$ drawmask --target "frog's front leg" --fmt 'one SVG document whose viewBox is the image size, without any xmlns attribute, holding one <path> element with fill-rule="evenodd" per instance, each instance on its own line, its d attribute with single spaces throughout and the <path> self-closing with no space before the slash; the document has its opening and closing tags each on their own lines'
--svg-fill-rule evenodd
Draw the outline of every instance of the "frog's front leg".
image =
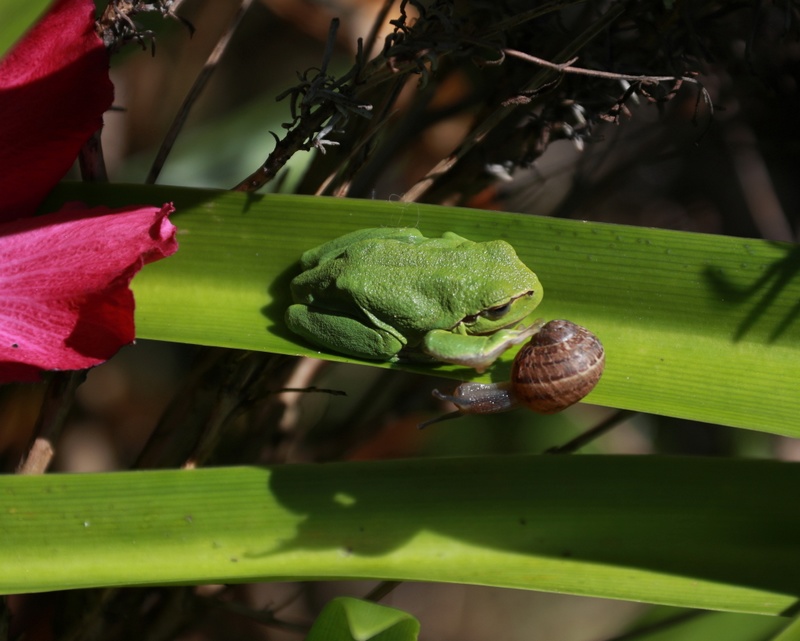
<svg viewBox="0 0 800 641">
<path fill-rule="evenodd" d="M 434 330 L 427 333 L 424 338 L 422 348 L 424 352 L 436 360 L 471 367 L 482 373 L 504 352 L 510 347 L 523 342 L 538 332 L 544 324 L 543 319 L 537 319 L 533 323 L 512 329 L 501 329 L 487 335 L 471 335 L 456 333 L 446 330 Z"/>
<path fill-rule="evenodd" d="M 324 310 L 318 310 L 302 304 L 293 304 L 287 310 L 285 320 L 290 329 L 304 338 L 309 342 L 341 353 L 360 358 L 376 360 L 396 360 L 396 354 L 405 346 L 400 338 L 380 328 L 372 327 L 353 317 Z"/>
</svg>

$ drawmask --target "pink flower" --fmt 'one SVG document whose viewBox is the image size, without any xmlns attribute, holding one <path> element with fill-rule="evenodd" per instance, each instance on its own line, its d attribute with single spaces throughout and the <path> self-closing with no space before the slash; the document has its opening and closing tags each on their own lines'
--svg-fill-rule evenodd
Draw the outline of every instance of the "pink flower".
<svg viewBox="0 0 800 641">
<path fill-rule="evenodd" d="M 174 207 L 131 207 L 115 210 L 69 206 L 56 213 L 32 218 L 36 208 L 73 163 L 83 143 L 102 125 L 102 114 L 112 104 L 113 88 L 108 77 L 108 54 L 94 31 L 93 17 L 94 5 L 90 0 L 57 0 L 49 11 L 0 63 L 0 307 L 0 381 L 37 380 L 41 369 L 81 369 L 103 362 L 135 337 L 133 319 L 134 300 L 128 284 L 142 266 L 176 252 L 175 227 L 166 219 Z"/>
</svg>

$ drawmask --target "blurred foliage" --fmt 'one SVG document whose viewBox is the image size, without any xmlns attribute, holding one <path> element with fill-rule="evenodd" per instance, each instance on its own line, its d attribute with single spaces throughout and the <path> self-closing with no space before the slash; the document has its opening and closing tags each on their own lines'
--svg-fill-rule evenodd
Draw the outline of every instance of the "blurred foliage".
<svg viewBox="0 0 800 641">
<path fill-rule="evenodd" d="M 0 56 L 4 55 L 30 27 L 44 11 L 48 4 L 46 0 L 37 0 L 33 2 L 21 2 L 17 0 L 0 0 L 0 24 L 4 25 L 0 33 Z"/>
</svg>

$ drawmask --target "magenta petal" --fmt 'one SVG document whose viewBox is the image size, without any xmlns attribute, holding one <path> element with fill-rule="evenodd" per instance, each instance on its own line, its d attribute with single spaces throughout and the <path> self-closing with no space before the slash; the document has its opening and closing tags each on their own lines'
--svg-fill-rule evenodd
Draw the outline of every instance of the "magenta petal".
<svg viewBox="0 0 800 641">
<path fill-rule="evenodd" d="M 109 359 L 120 347 L 134 340 L 133 297 L 128 284 L 143 265 L 176 252 L 175 228 L 166 217 L 175 209 L 170 204 L 159 208 L 152 207 L 111 210 L 99 207 L 91 210 L 70 208 L 51 215 L 20 220 L 0 225 L 0 288 L 3 304 L 0 308 L 0 383 L 15 380 L 35 380 L 37 369 L 78 369 L 92 366 Z"/>
<path fill-rule="evenodd" d="M 48 12 L 0 62 L 0 222 L 31 215 L 41 201 L 70 168 L 83 144 L 102 124 L 102 115 L 110 106 L 113 99 L 113 87 L 108 77 L 109 57 L 94 29 L 94 4 L 89 0 L 57 0 Z"/>
</svg>

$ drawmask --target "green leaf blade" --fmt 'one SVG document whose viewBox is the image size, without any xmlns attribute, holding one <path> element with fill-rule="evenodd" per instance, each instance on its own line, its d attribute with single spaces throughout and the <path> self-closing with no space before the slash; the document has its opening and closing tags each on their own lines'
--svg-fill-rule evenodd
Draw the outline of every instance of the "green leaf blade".
<svg viewBox="0 0 800 641">
<path fill-rule="evenodd" d="M 800 465 L 751 460 L 681 459 L 647 457 L 517 456 L 242 468 L 0 478 L 0 526 L 5 552 L 0 558 L 0 592 L 4 594 L 96 586 L 348 578 L 457 582 L 636 600 L 688 607 L 773 615 L 788 612 L 800 595 L 800 514 L 787 505 L 785 490 L 800 485 Z"/>
<path fill-rule="evenodd" d="M 796 394 L 800 370 L 800 252 L 795 246 L 763 241 L 423 205 L 279 195 L 256 196 L 199 190 L 72 185 L 59 187 L 50 204 L 76 199 L 104 205 L 174 201 L 181 248 L 172 258 L 147 266 L 133 283 L 137 301 L 137 332 L 144 338 L 268 351 L 348 361 L 344 356 L 319 352 L 286 330 L 282 317 L 290 301 L 288 286 L 302 251 L 349 231 L 372 226 L 417 226 L 428 236 L 452 230 L 476 241 L 500 238 L 511 241 L 521 258 L 539 275 L 546 291 L 540 312 L 544 318 L 566 318 L 589 328 L 601 338 L 606 350 L 606 372 L 588 402 L 800 437 L 800 394 Z M 369 363 L 463 378 L 476 378 L 474 372 L 449 366 L 438 367 Z M 506 380 L 513 349 L 482 379 Z"/>
</svg>

